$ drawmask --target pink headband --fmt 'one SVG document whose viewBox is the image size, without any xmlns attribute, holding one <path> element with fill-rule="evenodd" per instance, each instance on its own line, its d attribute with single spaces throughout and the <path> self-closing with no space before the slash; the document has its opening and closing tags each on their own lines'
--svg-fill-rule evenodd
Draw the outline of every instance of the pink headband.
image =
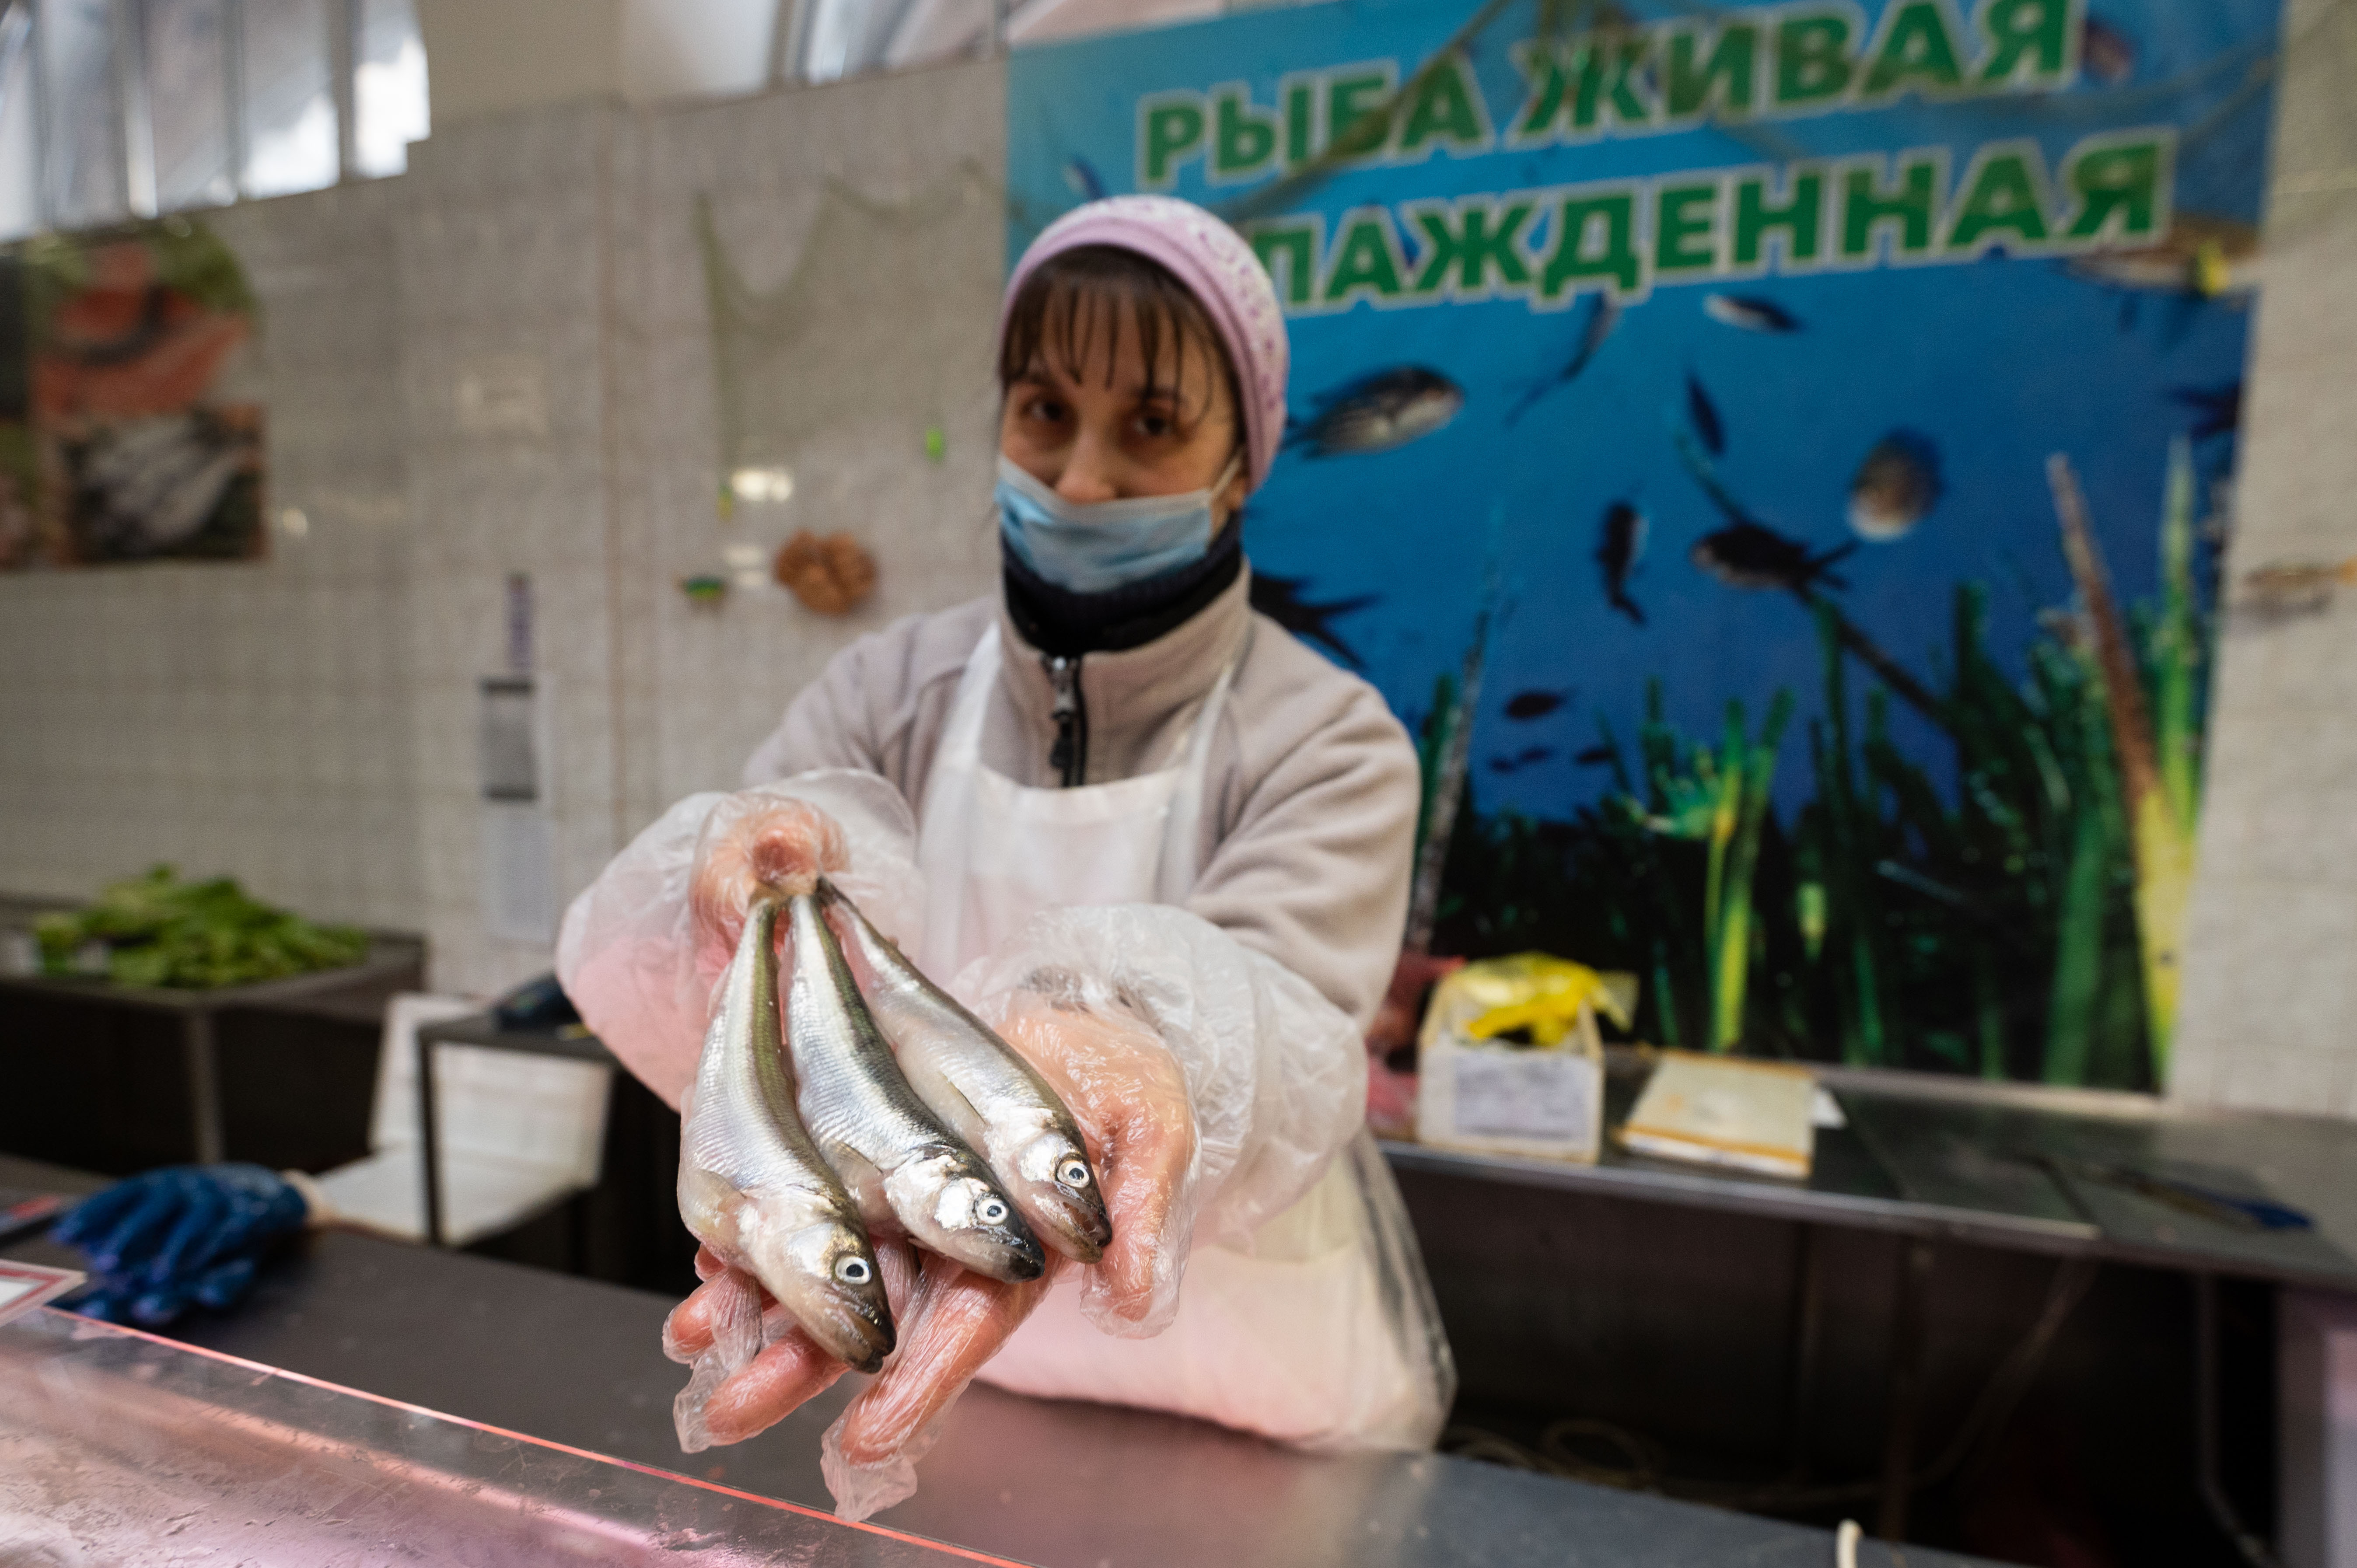
<svg viewBox="0 0 2357 1568">
<path fill-rule="evenodd" d="M 1129 250 L 1164 266 L 1204 306 L 1235 371 L 1243 401 L 1250 484 L 1256 489 L 1265 478 L 1285 435 L 1289 349 L 1280 308 L 1269 277 L 1248 243 L 1222 220 L 1193 203 L 1160 196 L 1120 196 L 1088 203 L 1058 218 L 1028 247 L 1012 271 L 1003 298 L 998 329 L 1002 339 L 1013 301 L 1028 277 L 1047 260 L 1082 246 L 1104 245 Z"/>
</svg>

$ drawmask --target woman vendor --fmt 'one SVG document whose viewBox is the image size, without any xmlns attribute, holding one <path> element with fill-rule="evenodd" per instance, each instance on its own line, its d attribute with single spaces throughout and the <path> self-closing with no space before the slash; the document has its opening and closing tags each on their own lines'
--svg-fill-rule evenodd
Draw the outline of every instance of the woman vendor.
<svg viewBox="0 0 2357 1568">
<path fill-rule="evenodd" d="M 744 911 L 713 868 L 776 854 L 762 800 L 802 799 L 846 824 L 852 880 L 923 889 L 889 931 L 926 972 L 975 1005 L 1062 1090 L 1092 1143 L 1114 1233 L 1100 1262 L 1009 1285 L 929 1259 L 913 1301 L 896 1302 L 901 1348 L 828 1438 L 829 1479 L 851 1512 L 904 1495 L 908 1466 L 969 1377 L 1025 1392 L 1168 1408 L 1311 1446 L 1425 1446 L 1436 1436 L 1453 1379 L 1394 1187 L 1362 1130 L 1365 1028 L 1392 974 L 1405 908 L 1418 792 L 1415 751 L 1378 693 L 1252 610 L 1239 513 L 1275 460 L 1286 430 L 1287 338 L 1271 283 L 1245 242 L 1201 208 L 1159 197 L 1120 197 L 1078 208 L 1043 231 L 1012 272 L 999 318 L 1001 593 L 941 612 L 907 618 L 841 650 L 747 763 L 744 793 L 683 800 L 618 859 L 566 918 L 559 972 L 589 1025 L 654 1090 L 675 1103 L 696 1070 L 705 997 Z M 704 1390 L 704 1432 L 734 1442 L 775 1423 L 844 1369 L 791 1331 Z M 726 1271 L 705 1254 L 706 1283 L 673 1316 L 667 1345 L 683 1360 L 708 1352 Z M 865 901 L 890 929 L 889 888 Z"/>
</svg>

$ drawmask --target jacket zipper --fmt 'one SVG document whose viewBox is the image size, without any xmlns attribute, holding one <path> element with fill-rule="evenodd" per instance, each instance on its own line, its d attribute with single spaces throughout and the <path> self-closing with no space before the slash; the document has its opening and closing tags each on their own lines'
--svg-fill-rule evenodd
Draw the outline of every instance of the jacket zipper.
<svg viewBox="0 0 2357 1568">
<path fill-rule="evenodd" d="M 1080 659 L 1042 655 L 1053 693 L 1052 714 L 1057 729 L 1049 759 L 1049 768 L 1059 775 L 1063 788 L 1081 786 L 1086 774 L 1087 719 L 1080 686 Z"/>
</svg>

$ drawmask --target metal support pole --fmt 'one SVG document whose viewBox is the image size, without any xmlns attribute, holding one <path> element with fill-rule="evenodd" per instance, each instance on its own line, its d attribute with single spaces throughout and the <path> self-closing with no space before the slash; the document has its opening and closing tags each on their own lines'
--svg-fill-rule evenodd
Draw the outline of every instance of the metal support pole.
<svg viewBox="0 0 2357 1568">
<path fill-rule="evenodd" d="M 1791 1374 L 1788 1393 L 1788 1467 L 1794 1477 L 1805 1477 L 1809 1470 L 1812 1420 L 1821 1339 L 1823 1299 L 1816 1226 L 1802 1223 L 1795 1226 L 1795 1283 Z"/>
<path fill-rule="evenodd" d="M 191 1099 L 193 1141 L 197 1164 L 213 1164 L 224 1159 L 225 1150 L 212 1013 L 208 1007 L 190 1007 L 184 1015 L 184 1055 Z"/>
<path fill-rule="evenodd" d="M 339 129 L 339 182 L 359 178 L 357 80 L 362 13 L 361 0 L 328 0 L 329 29 L 329 53 L 333 102 Z"/>
<path fill-rule="evenodd" d="M 250 160 L 250 138 L 246 105 L 245 57 L 242 0 L 222 0 L 221 18 L 222 75 L 225 115 L 224 125 L 231 201 L 247 196 Z"/>
<path fill-rule="evenodd" d="M 420 1119 L 420 1139 L 425 1239 L 428 1246 L 444 1247 L 443 1208 L 439 1165 L 437 1114 L 435 1088 L 435 1047 L 422 1026 L 415 1035 L 417 1101 Z"/>
<path fill-rule="evenodd" d="M 109 9 L 110 38 L 126 206 L 135 216 L 153 219 L 159 209 L 159 189 L 147 66 L 147 6 L 145 0 L 114 0 Z"/>
<path fill-rule="evenodd" d="M 1888 1380 L 1889 1399 L 1877 1531 L 1881 1540 L 1895 1544 L 1904 1540 L 1912 1481 L 1914 1441 L 1921 1406 L 1925 1294 L 1935 1253 L 1928 1241 L 1911 1239 L 1901 1245 L 1893 1303 L 1893 1325 Z"/>
<path fill-rule="evenodd" d="M 2277 1560 L 2267 1545 L 2245 1527 L 2225 1491 L 2220 1471 L 2219 1397 L 2219 1333 L 2216 1275 L 2206 1273 L 2195 1275 L 2197 1349 L 2196 1402 L 2198 1485 L 2204 1503 L 2212 1519 L 2250 1568 L 2278 1568 Z"/>
<path fill-rule="evenodd" d="M 48 80 L 45 35 L 34 0 L 11 0 L 12 9 L 21 7 L 26 16 L 27 35 L 24 47 L 28 53 L 28 70 L 34 132 L 34 185 L 37 230 L 48 231 L 54 227 L 55 199 L 52 191 L 50 105 L 52 91 Z"/>
<path fill-rule="evenodd" d="M 772 90 L 783 87 L 798 73 L 798 35 L 802 6 L 794 0 L 775 0 L 765 76 L 766 85 Z"/>
</svg>

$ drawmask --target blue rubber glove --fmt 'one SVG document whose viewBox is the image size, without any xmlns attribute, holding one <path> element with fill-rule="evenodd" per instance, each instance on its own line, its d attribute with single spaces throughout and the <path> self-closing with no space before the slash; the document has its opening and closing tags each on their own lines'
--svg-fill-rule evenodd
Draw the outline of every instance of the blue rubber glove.
<svg viewBox="0 0 2357 1568">
<path fill-rule="evenodd" d="M 306 1225 L 310 1206 L 294 1184 L 259 1165 L 240 1163 L 163 1167 L 119 1182 L 78 1203 L 52 1230 L 52 1238 L 85 1252 L 96 1279 L 92 1288 L 70 1305 L 86 1316 L 156 1326 L 171 1322 L 192 1302 L 219 1309 L 233 1305 L 252 1284 L 262 1255 L 272 1243 Z"/>
</svg>

